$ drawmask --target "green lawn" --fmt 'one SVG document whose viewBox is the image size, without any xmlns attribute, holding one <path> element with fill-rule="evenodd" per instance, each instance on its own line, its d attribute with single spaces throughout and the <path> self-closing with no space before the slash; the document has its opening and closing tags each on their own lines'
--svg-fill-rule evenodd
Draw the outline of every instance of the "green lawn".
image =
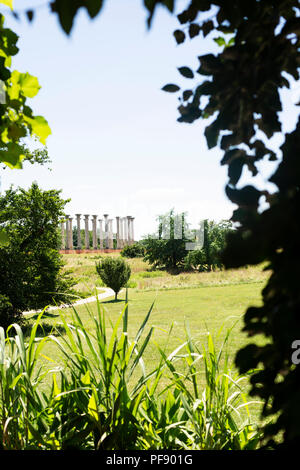
<svg viewBox="0 0 300 470">
<path fill-rule="evenodd" d="M 153 302 L 154 306 L 149 324 L 155 328 L 153 338 L 161 344 L 165 342 L 169 328 L 173 324 L 173 330 L 170 342 L 170 349 L 174 348 L 185 339 L 184 327 L 185 321 L 189 323 L 191 333 L 196 340 L 204 340 L 207 330 L 216 336 L 221 328 L 225 330 L 237 323 L 231 335 L 230 346 L 230 352 L 232 356 L 237 348 L 248 341 L 245 334 L 241 332 L 243 314 L 248 306 L 261 304 L 261 291 L 264 284 L 260 282 L 246 284 L 225 286 L 182 289 L 150 291 L 140 291 L 133 289 L 129 289 L 129 334 L 133 336 Z M 123 291 L 117 302 L 111 299 L 106 299 L 101 302 L 106 311 L 109 318 L 114 322 L 124 307 L 125 295 Z M 87 328 L 92 328 L 92 323 L 87 311 L 96 312 L 96 302 L 85 305 L 81 305 L 76 308 Z M 63 309 L 63 315 L 70 320 L 70 309 Z M 56 313 L 53 321 L 60 321 L 58 313 Z"/>
<path fill-rule="evenodd" d="M 154 306 L 146 332 L 154 325 L 154 331 L 152 339 L 143 356 L 147 371 L 152 370 L 158 363 L 160 355 L 157 349 L 156 342 L 163 348 L 166 346 L 169 330 L 172 324 L 173 328 L 167 347 L 168 354 L 185 341 L 185 321 L 189 324 L 191 335 L 200 344 L 206 344 L 206 335 L 208 331 L 213 335 L 217 348 L 221 345 L 227 329 L 235 325 L 231 334 L 227 349 L 233 363 L 236 351 L 250 340 L 241 332 L 243 314 L 248 306 L 261 304 L 261 291 L 264 285 L 263 281 L 251 283 L 183 289 L 163 289 L 155 291 L 140 291 L 136 289 L 129 289 L 129 326 L 128 330 L 129 340 L 133 338 L 150 307 L 154 301 Z M 107 313 L 107 318 L 114 323 L 124 307 L 124 293 L 119 296 L 120 300 L 116 302 L 112 299 L 105 299 L 102 304 Z M 93 324 L 88 312 L 96 313 L 96 302 L 76 307 L 86 328 L 93 332 Z M 44 354 L 52 359 L 57 363 L 60 363 L 60 357 L 57 350 L 53 344 L 46 344 Z M 46 321 L 49 326 L 61 321 L 58 311 L 54 311 Z M 69 322 L 71 319 L 71 309 L 62 309 L 62 313 Z M 259 406 L 255 404 L 251 411 L 258 421 Z M 166 386 L 167 378 L 161 382 Z M 52 361 L 49 365 L 53 366 Z"/>
</svg>

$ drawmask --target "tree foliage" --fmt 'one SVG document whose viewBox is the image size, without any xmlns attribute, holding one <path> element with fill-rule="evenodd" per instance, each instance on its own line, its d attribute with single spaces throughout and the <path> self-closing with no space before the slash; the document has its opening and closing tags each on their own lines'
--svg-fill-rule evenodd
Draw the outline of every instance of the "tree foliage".
<svg viewBox="0 0 300 470">
<path fill-rule="evenodd" d="M 208 147 L 212 148 L 219 145 L 224 152 L 221 164 L 228 167 L 228 181 L 226 193 L 230 200 L 238 206 L 231 219 L 239 224 L 239 228 L 231 234 L 223 258 L 226 267 L 231 268 L 268 261 L 268 269 L 272 272 L 269 281 L 263 292 L 263 306 L 251 307 L 246 310 L 244 330 L 250 335 L 263 334 L 269 340 L 264 347 L 254 343 L 238 352 L 236 361 L 241 373 L 257 367 L 261 369 L 251 377 L 251 394 L 260 396 L 264 401 L 263 415 L 277 415 L 275 422 L 265 426 L 264 432 L 266 445 L 287 448 L 295 446 L 300 442 L 299 419 L 299 385 L 300 367 L 291 363 L 291 346 L 299 329 L 300 292 L 298 287 L 299 269 L 299 227 L 300 199 L 299 195 L 300 169 L 299 151 L 300 145 L 300 120 L 294 130 L 286 135 L 280 150 L 282 158 L 270 180 L 278 187 L 274 194 L 251 185 L 237 187 L 244 168 L 248 169 L 255 177 L 258 172 L 257 163 L 265 159 L 276 160 L 280 154 L 272 149 L 268 140 L 283 129 L 278 113 L 283 110 L 279 91 L 284 87 L 289 88 L 292 79 L 299 80 L 300 13 L 298 1 L 217 1 L 192 0 L 187 8 L 178 16 L 179 22 L 190 29 L 194 23 L 200 28 L 193 28 L 193 37 L 197 33 L 205 36 L 217 31 L 220 35 L 219 44 L 222 50 L 217 54 L 206 54 L 199 57 L 199 66 L 194 75 L 199 77 L 200 83 L 196 83 L 191 92 L 183 91 L 179 108 L 179 121 L 190 123 L 201 117 L 211 119 L 205 131 Z M 202 12 L 210 10 L 213 5 L 218 6 L 212 19 L 201 21 Z M 260 211 L 259 206 L 262 196 L 269 203 L 268 210 Z M 274 438 L 283 432 L 283 442 L 279 444 Z M 225 41 L 226 33 L 231 35 L 230 41 Z"/>
<path fill-rule="evenodd" d="M 209 271 L 223 268 L 222 258 L 222 254 L 226 246 L 227 238 L 229 234 L 234 230 L 231 221 L 223 220 L 219 222 L 204 220 L 204 239 L 203 248 L 189 251 L 184 261 L 184 269 L 193 269 L 199 271 Z"/>
<path fill-rule="evenodd" d="M 0 198 L 0 227 L 5 231 L 8 241 L 5 245 L 0 246 L 0 296 L 4 296 L 8 307 L 8 302 L 17 311 L 42 308 L 54 301 L 60 303 L 69 299 L 70 289 L 73 282 L 68 276 L 60 273 L 63 263 L 58 250 L 60 239 L 60 234 L 58 228 L 60 220 L 64 214 L 63 210 L 67 201 L 60 198 L 60 191 L 53 190 L 47 191 L 41 190 L 35 182 L 28 190 L 20 189 L 15 190 L 11 188 Z M 0 322 L 3 310 L 1 307 Z"/>
<path fill-rule="evenodd" d="M 158 228 L 157 233 L 149 235 L 143 241 L 146 253 L 145 252 L 144 260 L 149 262 L 154 268 L 164 268 L 173 271 L 177 271 L 183 268 L 184 263 L 184 259 L 187 253 L 186 242 L 192 241 L 187 236 L 188 227 L 187 226 L 185 213 L 179 214 L 175 214 L 173 209 L 166 214 L 158 216 Z"/>
<path fill-rule="evenodd" d="M 143 243 L 141 242 L 135 242 L 134 244 L 130 245 L 126 245 L 121 251 L 121 256 L 129 258 L 143 257 L 145 254 L 145 248 Z"/>
<path fill-rule="evenodd" d="M 96 265 L 96 270 L 104 284 L 110 288 L 115 292 L 115 300 L 117 300 L 118 294 L 122 287 L 126 286 L 131 274 L 131 270 L 130 267 L 123 258 L 119 257 L 118 258 L 110 257 L 103 257 Z"/>
<path fill-rule="evenodd" d="M 18 36 L 11 29 L 5 28 L 4 21 L 4 16 L 0 13 L 0 104 L 0 161 L 11 168 L 21 168 L 23 160 L 26 156 L 22 142 L 25 137 L 36 137 L 44 146 L 46 143 L 46 139 L 50 133 L 50 129 L 46 120 L 41 116 L 35 116 L 32 110 L 28 104 L 28 99 L 33 98 L 38 93 L 40 86 L 37 78 L 27 73 L 22 73 L 17 70 L 11 70 L 11 65 L 12 57 L 16 55 L 19 50 L 17 46 Z"/>
</svg>

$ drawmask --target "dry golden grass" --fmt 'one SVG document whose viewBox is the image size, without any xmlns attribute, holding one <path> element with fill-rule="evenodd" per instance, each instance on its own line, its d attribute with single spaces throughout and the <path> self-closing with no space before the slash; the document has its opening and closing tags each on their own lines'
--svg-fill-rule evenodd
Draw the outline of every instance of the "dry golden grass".
<svg viewBox="0 0 300 470">
<path fill-rule="evenodd" d="M 152 271 L 150 265 L 141 258 L 127 259 L 131 269 L 132 273 L 129 286 L 141 290 L 149 290 L 183 288 L 193 288 L 209 286 L 221 286 L 252 283 L 266 281 L 269 276 L 269 271 L 263 271 L 263 266 L 251 266 L 239 269 L 218 271 L 207 273 L 197 273 L 183 272 L 179 274 L 170 274 L 165 271 Z M 95 265 L 101 256 L 119 256 L 119 254 L 102 254 L 102 255 L 90 253 L 90 254 L 74 254 L 63 255 L 64 262 L 66 263 L 65 270 L 71 270 L 73 276 L 77 281 L 75 288 L 79 294 L 85 296 L 94 294 L 95 288 L 103 286 L 102 282 L 96 272 Z"/>
</svg>

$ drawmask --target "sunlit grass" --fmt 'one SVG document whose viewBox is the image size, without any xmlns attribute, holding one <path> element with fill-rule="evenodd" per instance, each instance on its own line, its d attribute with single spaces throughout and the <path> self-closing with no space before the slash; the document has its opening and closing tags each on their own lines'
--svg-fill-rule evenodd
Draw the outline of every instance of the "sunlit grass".
<svg viewBox="0 0 300 470">
<path fill-rule="evenodd" d="M 261 292 L 264 282 L 254 282 L 237 285 L 201 287 L 190 289 L 184 289 L 140 291 L 136 289 L 129 289 L 129 327 L 128 332 L 129 338 L 133 337 L 143 317 L 154 300 L 154 307 L 148 324 L 154 327 L 152 339 L 143 356 L 146 368 L 149 372 L 159 359 L 158 346 L 165 349 L 167 355 L 185 341 L 185 323 L 188 322 L 192 337 L 198 344 L 205 342 L 208 332 L 214 336 L 215 343 L 217 348 L 221 346 L 226 330 L 234 325 L 227 347 L 229 360 L 233 362 L 237 350 L 250 341 L 241 330 L 243 325 L 242 317 L 248 305 L 261 305 Z M 112 299 L 106 299 L 101 302 L 107 313 L 108 319 L 115 323 L 124 306 L 125 294 L 121 294 L 119 302 Z M 86 306 L 82 305 L 75 307 L 87 331 L 93 333 L 94 325 L 87 310 L 96 315 L 97 308 L 96 303 L 91 303 Z M 61 358 L 57 354 L 57 350 L 50 344 L 45 344 L 45 354 L 60 365 Z M 49 324 L 60 323 L 60 318 L 57 311 L 52 318 L 47 318 L 47 329 L 49 332 Z M 62 311 L 67 322 L 72 322 L 72 309 L 67 308 Z M 258 420 L 260 407 L 254 406 L 254 417 Z M 167 381 L 161 380 L 161 386 L 165 386 Z M 167 336 L 172 325 L 172 335 Z M 262 337 L 255 340 L 262 342 Z M 203 374 L 203 387 L 205 381 Z"/>
<path fill-rule="evenodd" d="M 141 258 L 126 259 L 130 266 L 132 273 L 129 286 L 133 286 L 140 290 L 149 290 L 181 288 L 190 288 L 206 286 L 219 286 L 235 284 L 240 284 L 266 281 L 269 275 L 269 271 L 263 271 L 263 266 L 251 266 L 244 268 L 233 270 L 197 273 L 183 272 L 176 275 L 160 270 L 152 270 L 150 265 Z M 100 256 L 119 256 L 119 254 L 105 254 L 101 255 L 92 253 L 88 254 L 63 255 L 64 262 L 66 263 L 65 270 L 71 270 L 73 275 L 77 281 L 75 288 L 80 295 L 87 296 L 94 292 L 95 286 L 100 288 L 103 284 L 96 272 L 95 265 Z"/>
</svg>

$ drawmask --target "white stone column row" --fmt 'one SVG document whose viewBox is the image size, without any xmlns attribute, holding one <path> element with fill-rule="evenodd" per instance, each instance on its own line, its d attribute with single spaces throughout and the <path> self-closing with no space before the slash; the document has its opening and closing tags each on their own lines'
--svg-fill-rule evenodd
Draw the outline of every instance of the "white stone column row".
<svg viewBox="0 0 300 470">
<path fill-rule="evenodd" d="M 104 219 L 98 219 L 99 224 L 99 233 L 97 228 L 97 215 L 92 215 L 92 249 L 98 249 L 98 232 L 99 234 L 100 249 L 114 249 L 114 239 L 116 239 L 116 248 L 121 249 L 126 245 L 131 245 L 134 241 L 134 230 L 133 225 L 134 217 L 129 216 L 123 217 L 116 216 L 116 233 L 113 232 L 113 219 L 108 219 L 108 214 L 104 214 Z M 72 229 L 73 218 L 66 214 L 66 218 L 61 223 L 61 234 L 62 236 L 61 249 L 73 249 L 73 227 Z M 84 214 L 85 244 L 85 249 L 90 249 L 89 214 Z M 77 232 L 77 244 L 76 249 L 82 249 L 81 230 L 81 214 L 76 214 Z M 103 221 L 104 223 L 104 231 L 103 228 Z"/>
</svg>

